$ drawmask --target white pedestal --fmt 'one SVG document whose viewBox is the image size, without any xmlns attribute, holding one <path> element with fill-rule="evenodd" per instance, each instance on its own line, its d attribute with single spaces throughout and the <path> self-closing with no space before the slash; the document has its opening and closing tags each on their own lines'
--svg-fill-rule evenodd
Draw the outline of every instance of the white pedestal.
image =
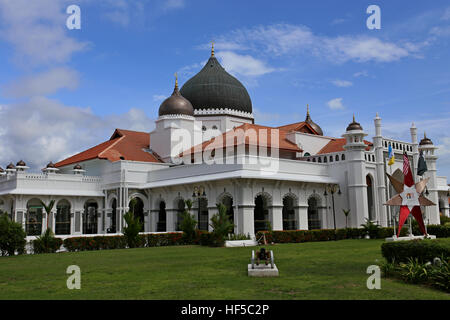
<svg viewBox="0 0 450 320">
<path fill-rule="evenodd" d="M 254 268 L 255 269 L 252 269 L 252 265 L 248 263 L 248 276 L 257 277 L 278 277 L 279 273 L 276 264 L 274 264 L 274 268 L 272 269 L 270 264 L 267 265 L 267 266 L 263 263 L 257 266 L 255 263 Z"/>
<path fill-rule="evenodd" d="M 258 245 L 257 241 L 253 240 L 226 240 L 225 243 L 225 247 L 245 247 L 256 246 Z"/>
<path fill-rule="evenodd" d="M 422 235 L 423 236 L 411 236 L 399 237 L 395 236 L 384 239 L 387 241 L 385 242 L 400 241 L 405 241 L 412 240 L 423 239 L 426 237 Z M 429 239 L 436 239 L 436 236 L 434 235 L 427 235 L 426 238 Z"/>
</svg>

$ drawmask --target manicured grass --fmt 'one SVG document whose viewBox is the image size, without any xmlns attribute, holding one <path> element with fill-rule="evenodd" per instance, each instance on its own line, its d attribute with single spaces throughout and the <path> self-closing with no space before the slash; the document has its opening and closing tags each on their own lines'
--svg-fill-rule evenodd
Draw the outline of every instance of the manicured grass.
<svg viewBox="0 0 450 320">
<path fill-rule="evenodd" d="M 0 299 L 450 299 L 450 295 L 427 287 L 406 284 L 400 281 L 382 278 L 381 290 L 368 290 L 366 286 L 367 275 L 366 270 L 369 265 L 378 264 L 383 260 L 380 247 L 383 240 L 344 240 L 342 241 L 315 242 L 296 244 L 281 244 L 270 246 L 275 254 L 275 261 L 280 271 L 279 278 L 251 278 L 247 276 L 247 268 L 253 248 L 212 248 L 196 246 L 159 247 L 135 249 L 95 251 L 75 253 L 47 254 L 10 257 L 0 257 Z M 66 268 L 70 265 L 78 265 L 81 269 L 81 290 L 68 290 L 66 286 Z"/>
</svg>

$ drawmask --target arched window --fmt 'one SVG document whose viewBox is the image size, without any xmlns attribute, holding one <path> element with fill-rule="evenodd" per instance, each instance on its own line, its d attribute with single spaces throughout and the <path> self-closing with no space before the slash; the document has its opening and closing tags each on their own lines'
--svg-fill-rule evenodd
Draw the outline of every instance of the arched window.
<svg viewBox="0 0 450 320">
<path fill-rule="evenodd" d="M 83 234 L 94 234 L 98 233 L 98 206 L 97 202 L 90 200 L 85 203 L 84 211 L 83 216 Z"/>
<path fill-rule="evenodd" d="M 313 158 L 312 162 L 316 162 L 316 158 Z"/>
<path fill-rule="evenodd" d="M 181 231 L 181 224 L 183 221 L 183 214 L 185 210 L 185 203 L 184 199 L 181 198 L 176 201 L 177 214 L 177 218 L 176 231 Z"/>
<path fill-rule="evenodd" d="M 314 197 L 310 197 L 308 200 L 308 228 L 309 230 L 320 229 L 321 227 L 321 222 L 319 214 L 318 203 L 317 199 Z"/>
<path fill-rule="evenodd" d="M 304 155 L 304 157 L 308 157 L 312 155 L 308 152 L 305 152 Z"/>
<path fill-rule="evenodd" d="M 217 130 L 219 128 L 215 125 L 213 125 L 212 129 L 215 130 Z"/>
<path fill-rule="evenodd" d="M 57 207 L 57 211 L 55 219 L 55 234 L 58 235 L 67 235 L 71 233 L 70 231 L 71 221 L 71 215 L 70 211 L 71 207 L 69 202 L 66 200 L 62 200 L 58 202 Z"/>
<path fill-rule="evenodd" d="M 129 210 L 133 213 L 135 218 L 139 219 L 141 226 L 140 232 L 144 232 L 145 229 L 144 224 L 145 219 L 144 216 L 144 204 L 142 200 L 138 197 L 134 197 L 129 203 Z"/>
<path fill-rule="evenodd" d="M 318 163 L 322 163 L 322 160 L 320 156 L 318 159 Z"/>
<path fill-rule="evenodd" d="M 37 236 L 41 235 L 42 231 L 42 223 L 44 210 L 42 205 L 38 199 L 31 199 L 27 204 L 26 231 L 27 236 Z"/>
<path fill-rule="evenodd" d="M 282 218 L 283 220 L 283 230 L 295 230 L 296 228 L 295 212 L 294 205 L 294 199 L 293 197 L 288 195 L 289 196 L 284 197 L 283 200 Z"/>
<path fill-rule="evenodd" d="M 268 209 L 268 202 L 267 197 L 262 195 L 258 195 L 255 199 L 254 218 L 254 225 L 255 233 L 259 231 L 268 230 L 268 224 L 269 220 L 268 218 L 269 214 Z"/>
<path fill-rule="evenodd" d="M 111 215 L 110 226 L 108 230 L 107 229 L 108 233 L 116 233 L 117 231 L 117 200 L 114 198 L 111 205 L 112 210 Z"/>
<path fill-rule="evenodd" d="M 370 220 L 375 221 L 376 217 L 375 216 L 374 199 L 373 192 L 374 191 L 372 178 L 370 177 L 372 176 L 368 175 L 366 177 L 367 190 L 368 208 L 368 216 Z"/>
<path fill-rule="evenodd" d="M 159 204 L 158 220 L 157 227 L 157 232 L 165 232 L 166 230 L 166 205 L 164 201 L 161 201 Z"/>
<path fill-rule="evenodd" d="M 339 161 L 339 155 L 336 155 L 335 157 L 335 161 Z"/>
<path fill-rule="evenodd" d="M 327 157 L 325 155 L 324 159 L 324 163 L 327 163 Z"/>
<path fill-rule="evenodd" d="M 209 218 L 208 215 L 209 215 L 208 208 L 208 202 L 206 198 L 204 197 L 199 197 L 196 201 L 197 209 L 197 214 L 198 228 L 199 230 L 208 231 Z"/>
<path fill-rule="evenodd" d="M 331 155 L 329 158 L 330 162 L 333 162 L 333 157 Z"/>
<path fill-rule="evenodd" d="M 233 202 L 233 198 L 231 197 L 232 196 L 226 195 L 221 199 L 221 203 L 227 208 L 227 214 L 229 219 L 233 224 L 234 222 L 234 213 Z"/>
<path fill-rule="evenodd" d="M 345 159 L 345 154 L 342 154 L 341 156 L 341 160 L 344 161 Z"/>
</svg>

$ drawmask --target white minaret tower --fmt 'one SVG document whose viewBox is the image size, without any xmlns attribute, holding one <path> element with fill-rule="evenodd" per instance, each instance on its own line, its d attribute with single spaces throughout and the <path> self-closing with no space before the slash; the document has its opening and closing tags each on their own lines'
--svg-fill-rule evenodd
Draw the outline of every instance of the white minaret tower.
<svg viewBox="0 0 450 320">
<path fill-rule="evenodd" d="M 422 178 L 430 178 L 430 179 L 427 185 L 428 192 L 429 194 L 425 196 L 437 205 L 433 206 L 429 206 L 425 207 L 425 212 L 426 214 L 424 218 L 425 223 L 432 224 L 440 224 L 439 208 L 438 203 L 438 198 L 436 166 L 436 162 L 438 157 L 435 154 L 435 150 L 438 149 L 429 138 L 427 138 L 424 132 L 424 138 L 420 142 L 418 148 L 419 152 L 422 151 L 425 160 L 427 165 L 427 170 Z"/>
<path fill-rule="evenodd" d="M 197 128 L 194 116 L 194 110 L 192 104 L 180 94 L 178 86 L 178 80 L 176 76 L 174 91 L 171 96 L 162 103 L 159 109 L 159 118 L 155 121 L 156 127 L 150 134 L 150 151 L 156 153 L 160 158 L 166 162 L 181 164 L 182 159 L 179 156 L 182 152 L 187 150 L 193 146 L 202 142 L 201 129 Z"/>
<path fill-rule="evenodd" d="M 346 138 L 346 145 L 343 146 L 346 152 L 348 167 L 347 166 L 349 202 L 351 219 L 353 227 L 358 227 L 365 222 L 365 218 L 369 218 L 368 205 L 367 190 L 364 153 L 367 146 L 364 142 L 364 137 L 368 135 L 363 130 L 362 126 L 355 121 L 355 117 L 353 115 L 353 122 L 349 124 L 345 132 L 342 136 Z"/>
<path fill-rule="evenodd" d="M 412 149 L 413 156 L 412 167 L 413 175 L 415 178 L 417 183 L 418 180 L 417 174 L 417 172 L 419 153 L 419 148 L 417 134 L 417 129 L 414 123 L 412 123 L 412 125 L 410 129 L 412 145 Z"/>
<path fill-rule="evenodd" d="M 387 206 L 383 205 L 386 201 L 386 186 L 387 184 L 385 172 L 385 166 L 384 151 L 382 143 L 383 142 L 381 126 L 381 119 L 377 113 L 374 120 L 375 128 L 375 135 L 373 138 L 375 151 L 377 175 L 375 179 L 377 193 L 378 195 L 378 204 L 375 206 L 377 211 L 376 212 L 379 219 L 380 223 L 383 227 L 387 227 L 388 225 Z"/>
</svg>

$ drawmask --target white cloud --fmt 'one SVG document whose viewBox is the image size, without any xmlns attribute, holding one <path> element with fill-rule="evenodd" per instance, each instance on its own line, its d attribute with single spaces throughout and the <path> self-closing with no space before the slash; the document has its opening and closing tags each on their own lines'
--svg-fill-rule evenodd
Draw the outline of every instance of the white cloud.
<svg viewBox="0 0 450 320">
<path fill-rule="evenodd" d="M 443 37 L 450 36 L 450 26 L 445 26 L 441 27 L 434 27 L 430 30 L 430 34 L 437 36 Z"/>
<path fill-rule="evenodd" d="M 267 26 L 259 26 L 252 28 L 237 29 L 226 35 L 219 37 L 217 41 L 218 45 L 224 43 L 228 47 L 234 47 L 240 50 L 249 50 L 273 56 L 289 55 L 296 54 L 309 54 L 325 58 L 333 62 L 341 63 L 349 61 L 362 62 L 370 61 L 385 62 L 392 62 L 409 56 L 416 52 L 421 47 L 417 44 L 411 43 L 396 43 L 387 41 L 383 41 L 375 37 L 361 36 L 346 36 L 332 37 L 317 35 L 312 32 L 310 28 L 301 25 L 281 24 L 276 24 Z"/>
<path fill-rule="evenodd" d="M 332 110 L 341 110 L 345 108 L 342 102 L 343 98 L 336 98 L 327 102 L 328 107 Z"/>
<path fill-rule="evenodd" d="M 50 161 L 57 161 L 98 144 L 108 139 L 115 128 L 121 128 L 149 132 L 154 122 L 141 109 L 131 109 L 124 114 L 101 117 L 93 114 L 90 108 L 85 108 L 66 106 L 58 101 L 42 97 L 35 97 L 26 102 L 5 106 L 0 112 L 0 158 L 0 163 L 3 165 L 23 159 L 27 164 L 35 170 L 41 168 Z"/>
<path fill-rule="evenodd" d="M 153 101 L 158 102 L 165 100 L 168 97 L 164 95 L 153 95 Z"/>
<path fill-rule="evenodd" d="M 79 76 L 78 72 L 72 69 L 64 67 L 58 67 L 40 73 L 35 75 L 24 77 L 10 84 L 3 90 L 6 96 L 17 98 L 25 97 L 40 96 L 54 93 L 60 89 L 66 88 L 72 90 L 78 87 L 79 81 Z"/>
<path fill-rule="evenodd" d="M 166 0 L 164 4 L 164 8 L 167 9 L 179 9 L 185 7 L 185 0 Z"/>
<path fill-rule="evenodd" d="M 223 67 L 229 72 L 234 74 L 238 74 L 252 77 L 259 76 L 270 73 L 277 70 L 266 65 L 266 63 L 253 57 L 249 55 L 242 55 L 235 53 L 231 51 L 222 51 L 217 53 L 217 56 L 221 59 Z"/>
<path fill-rule="evenodd" d="M 368 72 L 366 70 L 362 70 L 364 71 L 357 72 L 352 75 L 355 77 L 368 77 Z"/>
<path fill-rule="evenodd" d="M 450 7 L 448 7 L 444 12 L 444 13 L 441 18 L 443 20 L 450 20 Z"/>
<path fill-rule="evenodd" d="M 338 80 L 333 80 L 332 82 L 335 86 L 340 87 L 349 87 L 353 85 L 354 84 L 350 81 L 345 80 L 341 80 L 337 79 Z"/>
<path fill-rule="evenodd" d="M 38 1 L 17 0 L 13 1 L 5 0 L 0 0 L 0 19 L 4 27 L 0 31 L 0 37 L 11 43 L 15 48 L 16 59 L 23 63 L 30 64 L 50 64 L 63 63 L 68 61 L 74 53 L 84 50 L 89 46 L 86 42 L 80 42 L 68 36 L 68 30 L 66 26 L 67 15 L 65 14 L 64 5 L 65 1 L 42 0 Z"/>
</svg>

